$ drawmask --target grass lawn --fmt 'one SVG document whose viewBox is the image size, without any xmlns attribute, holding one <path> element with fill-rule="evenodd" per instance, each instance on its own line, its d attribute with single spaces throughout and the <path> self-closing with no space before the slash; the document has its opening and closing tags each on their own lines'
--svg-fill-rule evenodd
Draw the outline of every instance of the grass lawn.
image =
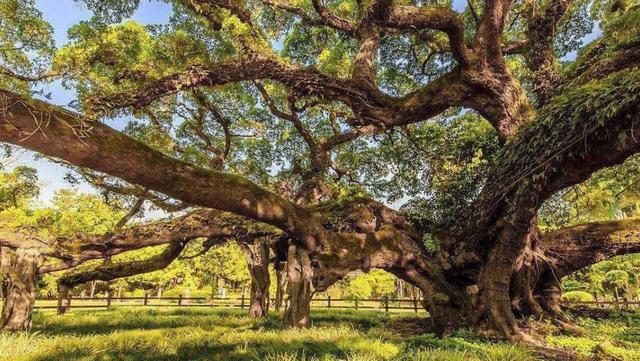
<svg viewBox="0 0 640 361">
<path fill-rule="evenodd" d="M 426 360 L 503 361 L 538 360 L 523 347 L 480 341 L 468 331 L 441 340 L 430 334 L 413 335 L 417 323 L 414 315 L 387 315 L 382 312 L 352 311 L 313 311 L 314 327 L 307 330 L 297 330 L 284 328 L 277 314 L 262 320 L 253 320 L 244 316 L 246 311 L 229 309 L 167 308 L 136 308 L 114 307 L 108 310 L 73 310 L 65 316 L 58 316 L 50 311 L 42 311 L 35 314 L 33 331 L 29 334 L 0 334 L 0 360 L 197 360 L 339 360 L 358 361 L 381 360 Z M 598 322 L 583 319 L 579 321 L 589 332 L 590 337 L 547 336 L 547 342 L 554 345 L 577 348 L 585 357 L 604 347 L 609 353 L 630 360 L 640 360 L 640 313 L 633 316 L 620 317 Z"/>
</svg>

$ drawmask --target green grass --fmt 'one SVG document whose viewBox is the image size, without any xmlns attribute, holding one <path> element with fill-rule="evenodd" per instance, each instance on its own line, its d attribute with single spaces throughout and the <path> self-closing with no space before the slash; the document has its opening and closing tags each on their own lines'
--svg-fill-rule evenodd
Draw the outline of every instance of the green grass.
<svg viewBox="0 0 640 361">
<path fill-rule="evenodd" d="M 413 335 L 406 331 L 411 322 L 399 322 L 400 315 L 387 315 L 381 312 L 351 311 L 313 311 L 314 327 L 306 330 L 289 329 L 283 326 L 277 314 L 262 320 L 255 320 L 245 317 L 245 311 L 228 309 L 164 308 L 114 308 L 107 310 L 73 310 L 62 317 L 46 310 L 35 314 L 33 331 L 28 334 L 0 333 L 0 361 L 36 360 L 40 361 L 61 360 L 263 360 L 271 361 L 318 360 L 372 361 L 377 360 L 424 361 L 446 360 L 477 361 L 526 361 L 538 359 L 524 348 L 503 343 L 490 343 L 477 339 L 469 332 L 462 332 L 451 337 L 440 339 L 431 334 Z M 628 320 L 618 319 L 599 323 L 585 324 L 585 327 L 599 331 L 603 340 L 609 340 L 608 347 L 614 350 L 628 352 L 623 357 L 632 357 L 639 352 L 638 335 L 640 331 L 629 323 L 637 325 L 640 321 L 638 317 Z M 548 340 L 551 344 L 571 346 L 577 344 L 584 346 L 584 354 L 592 353 L 596 346 L 579 339 L 569 339 L 558 336 Z"/>
<path fill-rule="evenodd" d="M 634 314 L 618 314 L 609 319 L 595 321 L 591 319 L 583 318 L 577 320 L 578 325 L 582 327 L 587 333 L 583 336 L 552 335 L 548 335 L 546 339 L 548 345 L 571 348 L 577 351 L 584 356 L 601 355 L 606 355 L 610 358 L 616 358 L 624 360 L 640 360 L 640 310 Z"/>
</svg>

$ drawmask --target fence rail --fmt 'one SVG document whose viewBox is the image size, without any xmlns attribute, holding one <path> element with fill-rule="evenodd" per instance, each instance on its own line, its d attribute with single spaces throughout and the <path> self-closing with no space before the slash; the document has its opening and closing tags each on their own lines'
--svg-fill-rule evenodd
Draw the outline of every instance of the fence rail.
<svg viewBox="0 0 640 361">
<path fill-rule="evenodd" d="M 640 309 L 640 301 L 630 301 L 622 299 L 624 300 L 604 301 L 566 301 L 562 303 L 566 306 L 570 306 L 574 307 L 579 306 L 595 308 L 604 309 L 630 310 L 635 309 Z"/>
<path fill-rule="evenodd" d="M 244 309 L 249 307 L 249 297 L 214 297 L 210 298 L 198 297 L 146 297 L 98 297 L 94 298 L 72 297 L 69 308 L 107 308 L 113 306 L 144 306 L 203 307 L 236 308 Z M 425 312 L 419 299 L 400 299 L 392 298 L 352 299 L 328 297 L 324 298 L 315 298 L 311 300 L 311 308 L 318 309 L 343 309 L 366 310 L 376 310 L 388 312 Z M 629 310 L 640 309 L 640 301 L 564 301 L 563 305 L 569 307 L 586 307 L 602 309 Z M 57 305 L 57 298 L 41 298 L 36 300 L 35 308 L 42 309 L 55 309 Z"/>
<path fill-rule="evenodd" d="M 113 306 L 162 306 L 195 307 L 249 308 L 249 298 L 244 296 L 240 297 L 214 297 L 210 298 L 198 297 L 154 297 L 147 296 L 143 297 L 99 297 L 95 298 L 77 297 L 72 297 L 68 308 L 107 308 Z M 312 298 L 311 303 L 311 308 L 318 309 L 344 309 L 367 310 L 378 310 L 387 312 L 402 311 L 425 312 L 419 299 L 398 299 L 392 298 L 352 299 L 327 297 L 325 298 Z M 42 309 L 57 309 L 57 298 L 40 298 L 36 300 L 35 308 Z"/>
</svg>

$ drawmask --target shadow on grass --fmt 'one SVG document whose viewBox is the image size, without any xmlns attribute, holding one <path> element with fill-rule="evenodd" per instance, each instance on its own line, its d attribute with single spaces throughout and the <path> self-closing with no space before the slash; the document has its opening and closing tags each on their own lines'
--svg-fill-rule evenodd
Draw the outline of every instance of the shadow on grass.
<svg viewBox="0 0 640 361">
<path fill-rule="evenodd" d="M 247 311 L 234 309 L 168 308 L 121 308 L 115 307 L 108 310 L 90 311 L 78 310 L 60 316 L 50 312 L 37 312 L 34 317 L 35 323 L 34 331 L 51 336 L 98 334 L 107 334 L 117 331 L 166 329 L 184 327 L 198 327 L 206 330 L 221 327 L 251 329 L 281 330 L 286 328 L 279 313 L 272 312 L 267 318 L 258 320 L 247 317 Z M 382 327 L 390 321 L 390 316 L 379 312 L 339 310 L 317 310 L 312 313 L 313 325 L 319 327 L 343 325 L 365 332 L 373 328 Z M 405 318 L 409 320 L 421 320 L 418 316 Z"/>
<path fill-rule="evenodd" d="M 401 340 L 395 340 L 392 335 L 379 336 L 386 324 L 400 317 L 377 312 L 326 310 L 314 311 L 312 315 L 314 327 L 306 330 L 290 329 L 283 324 L 280 314 L 273 313 L 263 320 L 250 319 L 243 310 L 221 309 L 114 308 L 108 310 L 75 311 L 63 316 L 58 316 L 52 313 L 38 313 L 35 318 L 34 340 L 39 345 L 25 346 L 30 349 L 21 360 L 46 361 L 69 360 L 263 360 L 269 356 L 293 355 L 286 360 L 298 360 L 298 354 L 305 359 L 331 360 L 349 358 L 352 353 L 376 353 L 376 360 L 390 359 L 386 355 L 396 355 Z"/>
<path fill-rule="evenodd" d="M 112 351 L 95 353 L 88 350 L 79 350 L 68 352 L 32 356 L 29 360 L 34 361 L 100 360 L 124 360 L 147 361 L 156 360 L 160 361 L 171 360 L 227 360 L 231 361 L 252 360 L 262 360 L 269 355 L 292 354 L 305 354 L 308 358 L 317 357 L 323 360 L 331 356 L 342 359 L 347 356 L 346 352 L 331 342 L 324 341 L 318 342 L 299 342 L 289 343 L 274 341 L 263 342 L 220 344 L 206 342 L 200 345 L 191 345 L 178 347 L 176 351 L 166 353 L 161 351 L 143 350 L 134 350 L 116 352 Z"/>
<path fill-rule="evenodd" d="M 74 334 L 84 335 L 89 334 L 107 334 L 115 331 L 138 330 L 148 330 L 187 327 L 199 327 L 205 329 L 210 329 L 216 327 L 252 327 L 256 321 L 245 317 L 245 313 L 240 310 L 197 310 L 175 309 L 147 309 L 119 308 L 115 307 L 108 310 L 73 311 L 63 315 L 57 315 L 51 312 L 39 312 L 34 315 L 34 326 L 33 330 L 45 335 L 60 336 Z"/>
</svg>

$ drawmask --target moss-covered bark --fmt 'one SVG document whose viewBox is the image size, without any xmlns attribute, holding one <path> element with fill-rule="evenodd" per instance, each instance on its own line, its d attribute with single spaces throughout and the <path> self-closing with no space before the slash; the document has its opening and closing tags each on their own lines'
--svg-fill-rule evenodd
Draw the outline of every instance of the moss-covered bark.
<svg viewBox="0 0 640 361">
<path fill-rule="evenodd" d="M 20 249 L 10 253 L 6 265 L 3 261 L 3 272 L 8 279 L 8 283 L 7 294 L 3 304 L 2 313 L 2 317 L 0 325 L 0 330 L 19 331 L 25 331 L 31 329 L 31 318 L 36 296 L 36 272 L 39 255 L 29 250 Z"/>
<path fill-rule="evenodd" d="M 251 277 L 250 297 L 249 310 L 249 317 L 258 318 L 266 317 L 269 309 L 269 291 L 270 285 L 269 262 L 269 245 L 267 239 L 262 238 L 251 243 L 247 243 L 242 241 L 238 242 L 245 256 L 247 262 L 247 266 Z"/>
<path fill-rule="evenodd" d="M 288 294 L 288 306 L 285 312 L 285 323 L 294 327 L 306 328 L 311 326 L 310 305 L 312 294 L 312 280 L 313 272 L 309 255 L 306 251 L 292 242 L 289 246 L 287 262 Z"/>
</svg>

